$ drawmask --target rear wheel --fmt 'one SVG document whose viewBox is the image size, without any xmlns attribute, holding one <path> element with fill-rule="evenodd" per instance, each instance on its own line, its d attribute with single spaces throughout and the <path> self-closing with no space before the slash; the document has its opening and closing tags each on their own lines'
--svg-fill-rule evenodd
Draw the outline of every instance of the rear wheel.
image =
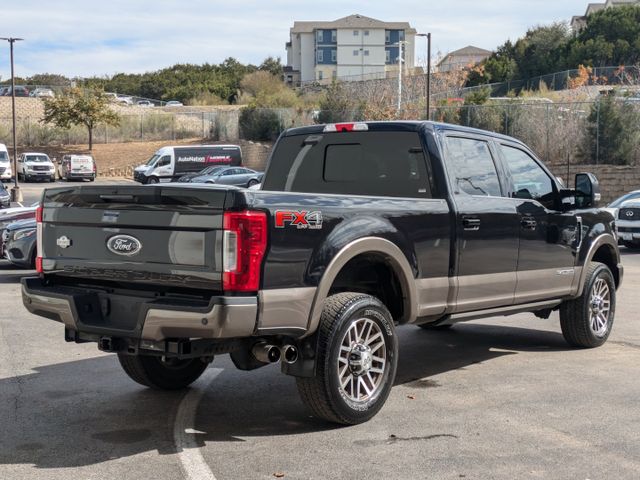
<svg viewBox="0 0 640 480">
<path fill-rule="evenodd" d="M 125 372 L 131 379 L 140 384 L 151 388 L 165 390 L 175 390 L 185 388 L 198 379 L 209 365 L 198 358 L 181 360 L 170 358 L 162 359 L 162 357 L 141 355 L 135 356 L 130 355 L 118 354 L 118 358 L 121 365 Z"/>
<path fill-rule="evenodd" d="M 588 267 L 587 277 L 582 295 L 575 299 L 562 303 L 560 311 L 561 330 L 566 341 L 571 345 L 576 347 L 591 348 L 603 345 L 609 337 L 613 325 L 615 310 L 615 284 L 612 273 L 606 265 L 593 261 Z"/>
<path fill-rule="evenodd" d="M 297 386 L 303 402 L 317 417 L 340 424 L 358 424 L 371 419 L 383 406 L 390 392 L 395 378 L 398 354 L 398 344 L 392 317 L 380 300 L 369 295 L 357 293 L 339 293 L 328 298 L 325 302 L 317 335 L 316 375 L 310 378 L 297 378 Z"/>
<path fill-rule="evenodd" d="M 247 186 L 250 187 L 257 185 L 259 182 L 258 180 L 252 179 L 248 182 Z"/>
</svg>

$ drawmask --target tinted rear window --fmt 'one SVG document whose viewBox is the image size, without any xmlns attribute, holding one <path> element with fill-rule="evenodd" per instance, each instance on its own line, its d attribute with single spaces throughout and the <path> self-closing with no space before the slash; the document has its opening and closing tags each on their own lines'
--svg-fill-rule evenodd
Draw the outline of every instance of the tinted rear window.
<svg viewBox="0 0 640 480">
<path fill-rule="evenodd" d="M 430 178 L 427 168 L 427 160 L 422 150 L 419 134 L 415 132 L 347 132 L 318 135 L 300 135 L 281 138 L 271 158 L 262 190 L 286 191 L 287 178 L 295 163 L 299 165 L 289 191 L 298 192 L 380 196 L 431 198 Z"/>
</svg>

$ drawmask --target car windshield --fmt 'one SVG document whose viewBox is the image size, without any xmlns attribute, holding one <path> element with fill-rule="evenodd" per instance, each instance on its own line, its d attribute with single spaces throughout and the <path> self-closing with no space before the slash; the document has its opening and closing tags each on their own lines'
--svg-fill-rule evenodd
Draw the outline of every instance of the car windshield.
<svg viewBox="0 0 640 480">
<path fill-rule="evenodd" d="M 620 197 L 609 204 L 608 207 L 612 208 L 616 208 L 620 206 L 623 202 L 628 201 L 626 200 L 640 199 L 640 192 L 631 192 Z"/>
<path fill-rule="evenodd" d="M 147 166 L 151 166 L 155 164 L 155 163 L 160 157 L 160 155 L 154 154 L 146 163 Z"/>
<path fill-rule="evenodd" d="M 50 161 L 48 157 L 45 155 L 27 155 L 25 159 L 27 162 L 46 163 Z"/>
<path fill-rule="evenodd" d="M 0 152 L 0 162 L 8 162 L 9 160 L 7 152 L 1 151 Z"/>
</svg>

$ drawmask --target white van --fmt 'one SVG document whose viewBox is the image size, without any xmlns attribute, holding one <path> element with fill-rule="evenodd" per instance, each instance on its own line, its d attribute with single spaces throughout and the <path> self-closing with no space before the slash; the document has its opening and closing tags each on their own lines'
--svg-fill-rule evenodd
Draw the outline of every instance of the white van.
<svg viewBox="0 0 640 480">
<path fill-rule="evenodd" d="M 0 181 L 7 181 L 11 180 L 13 175 L 11 161 L 6 147 L 4 144 L 0 144 Z"/>
<path fill-rule="evenodd" d="M 87 179 L 94 182 L 96 175 L 96 165 L 92 155 L 64 155 L 61 160 L 58 160 L 59 166 L 59 174 L 60 178 L 68 181 L 71 180 L 80 180 Z"/>
<path fill-rule="evenodd" d="M 241 148 L 236 145 L 191 145 L 189 146 L 167 146 L 160 149 L 143 165 L 136 167 L 134 171 L 134 180 L 144 184 L 150 184 L 175 181 L 183 175 L 191 173 L 196 173 L 207 167 L 215 165 L 230 166 L 240 166 L 242 162 L 242 155 Z"/>
<path fill-rule="evenodd" d="M 17 174 L 20 180 L 28 181 L 35 180 L 42 180 L 54 182 L 56 173 L 54 165 L 47 154 L 35 152 L 27 152 L 19 155 L 17 162 Z"/>
</svg>

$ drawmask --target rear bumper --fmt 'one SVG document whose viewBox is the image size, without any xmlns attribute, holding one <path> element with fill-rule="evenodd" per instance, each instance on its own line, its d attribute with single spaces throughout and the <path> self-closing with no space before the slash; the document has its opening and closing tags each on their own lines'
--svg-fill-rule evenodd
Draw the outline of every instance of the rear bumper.
<svg viewBox="0 0 640 480">
<path fill-rule="evenodd" d="M 223 339 L 249 337 L 253 335 L 257 327 L 258 304 L 257 297 L 212 297 L 207 305 L 193 306 L 184 301 L 161 300 L 128 295 L 104 294 L 98 291 L 65 286 L 55 287 L 44 286 L 38 277 L 22 278 L 22 293 L 23 303 L 29 312 L 63 323 L 68 330 L 90 335 L 134 339 L 142 341 L 157 342 L 169 339 Z"/>
<path fill-rule="evenodd" d="M 95 177 L 95 173 L 86 173 L 70 172 L 65 175 L 65 178 L 72 179 L 90 179 Z"/>
</svg>

